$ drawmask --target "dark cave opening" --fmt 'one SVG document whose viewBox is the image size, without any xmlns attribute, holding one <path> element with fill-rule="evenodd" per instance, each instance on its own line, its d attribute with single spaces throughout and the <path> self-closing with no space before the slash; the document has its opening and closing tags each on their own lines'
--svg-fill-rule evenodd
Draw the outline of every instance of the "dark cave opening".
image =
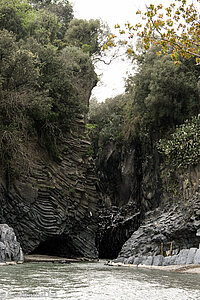
<svg viewBox="0 0 200 300">
<path fill-rule="evenodd" d="M 111 228 L 102 234 L 102 235 L 97 237 L 97 247 L 99 254 L 99 258 L 102 259 L 116 259 L 119 254 L 123 245 L 128 239 L 131 235 L 132 231 L 128 230 L 124 230 L 124 228 Z"/>
<path fill-rule="evenodd" d="M 100 228 L 100 229 L 97 235 L 96 242 L 97 247 L 99 254 L 99 258 L 102 259 L 116 259 L 119 254 L 123 245 L 131 236 L 134 231 L 138 229 L 139 225 L 139 214 L 135 214 L 135 215 L 127 219 L 122 221 L 117 224 L 115 223 L 110 225 L 110 224 L 105 228 Z"/>
<path fill-rule="evenodd" d="M 79 254 L 73 246 L 72 239 L 68 236 L 63 235 L 60 235 L 53 237 L 46 240 L 40 243 L 37 248 L 36 248 L 29 254 L 47 255 L 52 256 L 65 257 L 70 258 L 74 258 L 80 256 Z"/>
<path fill-rule="evenodd" d="M 122 242 L 118 240 L 114 237 L 113 237 L 108 233 L 106 233 L 101 239 L 99 245 L 97 246 L 99 253 L 99 258 L 102 259 L 113 259 L 117 258 L 118 255 L 120 251 L 123 244 Z"/>
</svg>

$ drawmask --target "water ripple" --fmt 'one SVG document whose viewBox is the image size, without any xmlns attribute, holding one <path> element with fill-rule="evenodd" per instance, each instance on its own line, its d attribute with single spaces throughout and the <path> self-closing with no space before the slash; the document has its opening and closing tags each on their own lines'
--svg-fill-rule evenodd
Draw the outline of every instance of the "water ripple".
<svg viewBox="0 0 200 300">
<path fill-rule="evenodd" d="M 199 283 L 200 275 L 196 274 L 183 274 L 166 272 L 154 270 L 147 270 L 128 268 L 106 267 L 102 261 L 98 263 L 79 263 L 67 265 L 53 264 L 48 263 L 44 264 L 40 263 L 1 267 L 0 280 L 0 299 L 11 300 L 35 300 L 33 299 L 42 300 L 64 299 L 83 300 L 147 300 L 167 300 L 171 299 L 182 300 L 195 300 L 200 299 L 200 290 Z"/>
</svg>

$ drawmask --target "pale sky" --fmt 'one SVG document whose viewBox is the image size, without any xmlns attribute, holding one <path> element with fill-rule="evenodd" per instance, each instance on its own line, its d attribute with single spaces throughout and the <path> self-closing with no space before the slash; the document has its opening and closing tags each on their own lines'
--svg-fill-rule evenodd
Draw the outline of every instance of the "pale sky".
<svg viewBox="0 0 200 300">
<path fill-rule="evenodd" d="M 133 24 L 137 22 L 136 12 L 138 9 L 143 10 L 145 9 L 145 4 L 153 3 L 156 4 L 164 3 L 164 0 L 124 0 L 120 1 L 116 0 L 73 0 L 69 1 L 74 5 L 74 14 L 76 18 L 83 19 L 100 19 L 108 24 L 112 32 L 114 31 L 114 25 L 118 23 L 123 25 L 127 22 Z M 112 62 L 109 66 L 101 64 L 95 69 L 98 75 L 102 74 L 101 78 L 101 83 L 99 83 L 97 87 L 94 88 L 92 96 L 96 97 L 98 101 L 103 101 L 107 98 L 120 94 L 124 92 L 124 82 L 123 78 L 127 77 L 126 73 L 131 70 L 131 69 L 128 63 L 129 62 L 118 60 Z"/>
</svg>

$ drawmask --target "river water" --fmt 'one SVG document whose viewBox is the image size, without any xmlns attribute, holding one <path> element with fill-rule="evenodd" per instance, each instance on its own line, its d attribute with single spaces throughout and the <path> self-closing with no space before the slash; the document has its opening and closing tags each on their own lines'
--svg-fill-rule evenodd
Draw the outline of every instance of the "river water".
<svg viewBox="0 0 200 300">
<path fill-rule="evenodd" d="M 144 269 L 137 269 L 125 267 L 112 267 L 106 266 L 102 260 L 101 262 L 89 263 L 56 264 L 50 263 L 27 263 L 22 265 L 4 266 L 0 266 L 0 299 L 13 299 L 17 300 L 34 299 L 42 300 L 61 299 L 86 300 L 163 300 L 177 300 L 200 299 L 200 274 L 183 274 L 163 271 Z"/>
</svg>

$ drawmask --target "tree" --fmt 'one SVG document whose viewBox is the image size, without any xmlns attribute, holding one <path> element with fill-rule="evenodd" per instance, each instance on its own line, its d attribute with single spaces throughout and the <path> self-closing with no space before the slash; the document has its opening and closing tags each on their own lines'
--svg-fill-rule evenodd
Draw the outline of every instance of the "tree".
<svg viewBox="0 0 200 300">
<path fill-rule="evenodd" d="M 162 5 L 157 5 L 151 4 L 147 7 L 145 12 L 138 11 L 137 14 L 141 15 L 141 23 L 134 25 L 127 23 L 125 29 L 122 29 L 118 23 L 115 27 L 119 29 L 120 34 L 128 33 L 128 38 L 132 39 L 135 35 L 141 37 L 145 50 L 149 49 L 152 44 L 160 45 L 161 47 L 159 54 L 162 52 L 171 56 L 175 63 L 180 63 L 179 57 L 189 58 L 192 56 L 196 57 L 196 63 L 199 63 L 200 59 L 200 42 L 199 38 L 200 34 L 200 21 L 199 23 L 200 0 L 195 0 L 191 2 L 188 0 L 173 0 L 167 8 Z M 115 36 L 111 34 L 107 43 L 104 48 L 115 45 Z M 134 50 L 128 46 L 128 52 L 130 53 Z M 128 41 L 126 40 L 122 42 L 128 45 Z"/>
<path fill-rule="evenodd" d="M 16 0 L 2 0 L 0 3 L 0 29 L 6 29 L 11 32 L 15 33 L 17 39 L 25 39 L 32 36 L 39 42 L 43 44 L 51 43 L 60 48 L 61 48 L 67 45 L 63 41 L 64 36 L 68 28 L 69 23 L 73 17 L 73 10 L 71 4 L 68 3 L 68 1 L 59 1 L 57 5 L 55 1 L 34 1 L 22 0 L 24 1 Z"/>
<path fill-rule="evenodd" d="M 43 9 L 44 10 L 49 14 L 49 13 L 53 13 L 58 19 L 60 24 L 59 32 L 57 32 L 58 38 L 62 40 L 68 28 L 68 26 L 70 22 L 73 18 L 74 17 L 73 12 L 73 8 L 69 1 L 65 0 L 59 0 L 61 1 L 53 0 L 30 0 L 30 3 L 34 3 L 34 4 L 39 10 Z"/>
<path fill-rule="evenodd" d="M 88 53 L 91 55 L 97 55 L 101 53 L 103 43 L 104 43 L 106 35 L 107 35 L 107 30 L 103 25 L 100 20 L 94 20 L 92 19 L 88 21 L 86 20 L 80 19 L 73 19 L 70 23 L 67 31 L 65 37 L 65 41 L 71 45 L 81 48 L 83 51 Z"/>
<path fill-rule="evenodd" d="M 64 37 L 68 29 L 68 25 L 73 16 L 72 6 L 66 1 L 9 0 L 0 0 L 0 7 L 0 161 L 1 169 L 9 178 L 28 170 L 27 148 L 30 141 L 37 143 L 48 151 L 50 157 L 56 160 L 59 159 L 59 152 L 62 146 L 62 140 L 76 124 L 75 120 L 78 114 L 85 113 L 91 91 L 97 81 L 91 58 L 81 48 L 65 42 Z"/>
<path fill-rule="evenodd" d="M 111 141 L 118 143 L 122 142 L 123 137 L 122 134 L 122 127 L 124 122 L 124 118 L 125 96 L 123 95 L 118 95 L 117 97 L 111 98 L 106 99 L 106 101 L 99 104 L 95 98 L 90 101 L 90 108 L 88 116 L 88 132 L 94 146 L 94 153 L 96 153 L 98 148 L 103 146 Z"/>
<path fill-rule="evenodd" d="M 33 38 L 18 42 L 13 34 L 4 29 L 0 33 L 0 160 L 10 167 L 11 163 L 15 164 L 14 159 L 19 156 L 22 158 L 24 153 L 23 149 L 28 137 L 35 135 L 41 145 L 45 146 L 53 158 L 57 160 L 58 152 L 58 145 L 61 138 L 64 135 L 72 128 L 77 114 L 84 112 L 91 89 L 96 82 L 96 76 L 94 68 L 88 55 L 77 48 L 67 47 L 59 51 L 51 44 L 45 46 L 39 43 Z"/>
<path fill-rule="evenodd" d="M 185 119 L 191 117 L 199 112 L 199 97 L 198 93 L 199 67 L 194 64 L 194 58 L 187 60 L 182 58 L 180 66 L 175 66 L 170 57 L 163 55 L 157 56 L 156 52 L 160 50 L 153 45 L 143 56 L 143 58 L 140 62 L 137 71 L 135 75 L 130 77 L 128 81 L 128 87 L 131 91 L 132 103 L 129 114 L 131 114 L 130 118 L 135 131 L 140 134 L 146 134 L 150 133 L 156 137 L 175 127 L 175 125 L 183 123 Z M 133 87 L 131 90 L 131 81 Z"/>
<path fill-rule="evenodd" d="M 182 125 L 176 127 L 176 129 L 173 134 L 171 134 L 168 140 L 164 139 L 159 140 L 157 146 L 159 150 L 164 156 L 165 160 L 165 164 L 169 167 L 170 165 L 172 170 L 179 168 L 187 168 L 190 166 L 199 164 L 200 156 L 200 115 L 194 117 L 190 120 L 186 120 Z"/>
<path fill-rule="evenodd" d="M 16 34 L 17 38 L 19 39 L 23 37 L 26 33 L 21 19 L 14 8 L 12 7 L 2 7 L 0 10 L 0 29 L 6 29 L 9 31 L 11 31 Z"/>
</svg>

